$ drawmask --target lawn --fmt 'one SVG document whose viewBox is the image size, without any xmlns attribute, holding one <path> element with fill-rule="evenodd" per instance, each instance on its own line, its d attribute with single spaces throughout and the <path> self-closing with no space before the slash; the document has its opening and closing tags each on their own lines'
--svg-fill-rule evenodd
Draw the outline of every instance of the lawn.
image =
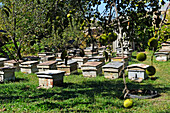
<svg viewBox="0 0 170 113">
<path fill-rule="evenodd" d="M 3 112 L 14 112 L 19 113 L 23 112 L 26 113 L 37 112 L 41 113 L 62 112 L 93 112 L 97 113 L 102 112 L 119 112 L 148 113 L 168 113 L 170 109 L 170 61 L 166 62 L 158 62 L 154 60 L 154 65 L 157 70 L 156 74 L 157 80 L 152 80 L 148 79 L 143 81 L 142 83 L 136 83 L 131 81 L 126 78 L 127 84 L 129 89 L 146 89 L 157 90 L 161 96 L 153 99 L 133 99 L 134 104 L 132 108 L 124 108 L 123 105 L 124 100 L 122 97 L 122 91 L 124 87 L 123 83 L 123 79 L 121 78 L 114 80 L 105 79 L 102 75 L 95 78 L 84 78 L 79 69 L 79 74 L 75 75 L 65 76 L 64 79 L 64 84 L 61 86 L 48 89 L 37 89 L 38 85 L 38 79 L 36 74 L 24 74 L 20 72 L 16 72 L 16 78 L 17 78 L 15 82 L 9 82 L 0 84 L 0 104 L 1 102 L 0 110 L 6 110 Z M 151 52 L 147 50 L 148 59 L 142 63 L 150 64 L 150 58 Z M 134 51 L 132 61 L 128 64 L 139 63 L 135 58 L 136 53 Z"/>
</svg>

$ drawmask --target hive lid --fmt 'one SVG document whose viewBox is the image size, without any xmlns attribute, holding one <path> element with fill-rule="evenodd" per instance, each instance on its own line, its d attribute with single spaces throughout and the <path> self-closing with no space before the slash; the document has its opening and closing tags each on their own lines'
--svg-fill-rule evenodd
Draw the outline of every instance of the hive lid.
<svg viewBox="0 0 170 113">
<path fill-rule="evenodd" d="M 69 65 L 75 63 L 77 63 L 77 61 L 73 60 L 68 60 L 67 64 Z"/>
<path fill-rule="evenodd" d="M 22 63 L 24 61 L 22 60 L 17 61 L 15 60 L 7 60 L 9 61 L 5 61 L 5 63 Z"/>
<path fill-rule="evenodd" d="M 48 70 L 44 71 L 35 73 L 38 75 L 54 75 L 62 73 L 65 73 L 65 71 L 57 70 Z"/>
<path fill-rule="evenodd" d="M 107 64 L 101 67 L 105 68 L 116 68 L 117 69 L 123 66 L 123 63 L 117 62 L 111 62 Z"/>
<path fill-rule="evenodd" d="M 28 64 L 28 65 L 31 64 L 38 64 L 40 62 L 36 61 L 27 61 L 20 64 L 23 64 L 21 65 Z"/>
<path fill-rule="evenodd" d="M 133 64 L 126 67 L 129 69 L 136 68 L 147 69 L 145 68 L 149 67 L 149 65 L 143 64 Z"/>
<path fill-rule="evenodd" d="M 101 60 L 97 59 L 92 59 L 88 60 L 88 62 L 99 62 Z"/>
<path fill-rule="evenodd" d="M 170 53 L 168 52 L 156 52 L 155 55 L 163 54 L 168 55 Z"/>
<path fill-rule="evenodd" d="M 170 50 L 168 49 L 160 49 L 159 52 L 170 52 Z"/>
<path fill-rule="evenodd" d="M 168 41 L 161 44 L 163 46 L 170 46 L 170 41 Z"/>
<path fill-rule="evenodd" d="M 15 67 L 0 67 L 0 70 L 9 69 L 15 69 Z"/>
<path fill-rule="evenodd" d="M 40 64 L 37 65 L 39 66 L 44 66 L 51 65 L 57 63 L 57 61 L 47 61 L 45 62 L 44 62 Z"/>
<path fill-rule="evenodd" d="M 93 57 L 89 57 L 89 59 L 95 59 L 106 58 L 103 56 L 91 56 Z"/>
<path fill-rule="evenodd" d="M 95 67 L 102 64 L 102 62 L 86 62 L 85 64 L 81 65 L 81 67 L 92 66 L 90 67 Z"/>
<path fill-rule="evenodd" d="M 71 59 L 84 59 L 89 57 L 74 57 Z"/>
<path fill-rule="evenodd" d="M 8 59 L 6 58 L 0 58 L 0 61 L 6 61 Z"/>
<path fill-rule="evenodd" d="M 111 59 L 124 59 L 122 58 L 127 59 L 129 58 L 126 56 L 122 57 L 114 57 Z"/>
</svg>

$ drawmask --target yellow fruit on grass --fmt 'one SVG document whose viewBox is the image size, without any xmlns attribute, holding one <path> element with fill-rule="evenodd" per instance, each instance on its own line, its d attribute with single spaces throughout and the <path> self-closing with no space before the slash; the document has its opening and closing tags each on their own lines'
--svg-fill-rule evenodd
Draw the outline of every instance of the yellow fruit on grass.
<svg viewBox="0 0 170 113">
<path fill-rule="evenodd" d="M 132 106 L 133 105 L 133 101 L 130 99 L 126 99 L 124 102 L 124 107 L 128 108 Z"/>
</svg>

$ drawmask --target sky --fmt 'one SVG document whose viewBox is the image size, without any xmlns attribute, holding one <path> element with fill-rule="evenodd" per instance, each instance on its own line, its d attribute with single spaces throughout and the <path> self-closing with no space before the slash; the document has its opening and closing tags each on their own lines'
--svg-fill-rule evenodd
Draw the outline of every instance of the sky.
<svg viewBox="0 0 170 113">
<path fill-rule="evenodd" d="M 104 8 L 105 10 L 105 5 L 107 4 L 103 3 L 99 6 L 99 11 L 100 13 L 103 12 Z M 164 0 L 166 4 L 169 0 Z"/>
</svg>

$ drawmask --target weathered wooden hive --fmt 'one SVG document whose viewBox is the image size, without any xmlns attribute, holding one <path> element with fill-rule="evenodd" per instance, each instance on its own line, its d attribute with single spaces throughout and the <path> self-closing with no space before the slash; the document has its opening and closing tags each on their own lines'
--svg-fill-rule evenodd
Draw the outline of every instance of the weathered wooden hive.
<svg viewBox="0 0 170 113">
<path fill-rule="evenodd" d="M 0 67 L 0 82 L 3 82 L 11 80 L 15 80 L 15 67 Z"/>
<path fill-rule="evenodd" d="M 156 52 L 155 54 L 157 62 L 158 61 L 168 61 L 169 57 L 169 52 Z"/>
<path fill-rule="evenodd" d="M 39 72 L 49 70 L 56 70 L 57 69 L 56 65 L 57 61 L 48 61 L 41 63 L 37 65 L 38 70 Z"/>
<path fill-rule="evenodd" d="M 3 67 L 4 65 L 4 61 L 7 61 L 7 58 L 0 58 L 0 67 Z"/>
<path fill-rule="evenodd" d="M 5 67 L 15 67 L 15 71 L 20 71 L 20 67 L 19 64 L 20 64 L 24 61 L 22 60 L 17 61 L 13 60 L 7 60 L 9 61 L 5 61 L 4 64 Z"/>
<path fill-rule="evenodd" d="M 85 55 L 87 57 L 97 56 L 98 54 L 97 49 L 95 47 L 92 51 L 92 47 L 86 47 L 88 48 L 84 49 Z"/>
<path fill-rule="evenodd" d="M 113 62 L 119 62 L 123 63 L 123 57 L 112 57 L 111 60 Z M 129 66 L 128 65 L 128 57 L 124 57 L 125 67 Z"/>
<path fill-rule="evenodd" d="M 61 62 L 57 63 L 57 70 L 65 71 L 66 73 L 66 75 L 71 75 L 69 74 L 77 72 L 78 65 L 77 61 L 72 60 L 68 60 L 67 64 L 66 66 L 64 62 Z"/>
<path fill-rule="evenodd" d="M 48 61 L 55 60 L 56 59 L 54 55 L 50 55 L 42 57 L 41 56 L 40 63 L 42 63 Z"/>
<path fill-rule="evenodd" d="M 82 65 L 87 62 L 88 58 L 89 57 L 74 57 L 71 59 L 77 61 L 78 65 L 78 68 L 81 68 L 81 64 Z"/>
<path fill-rule="evenodd" d="M 102 62 L 102 65 L 106 64 L 105 63 L 105 57 L 101 56 L 92 56 L 94 57 L 90 57 L 89 56 L 88 61 L 92 62 L 94 60 L 95 62 L 95 60 L 99 62 Z"/>
<path fill-rule="evenodd" d="M 162 50 L 170 50 L 170 41 L 166 41 L 168 42 L 165 42 L 161 44 L 162 46 Z"/>
<path fill-rule="evenodd" d="M 87 62 L 81 66 L 81 69 L 84 77 L 95 77 L 100 74 L 102 73 L 102 62 Z"/>
<path fill-rule="evenodd" d="M 132 52 L 133 50 L 132 49 L 128 49 L 127 51 L 127 48 L 125 52 L 124 50 L 124 56 L 129 58 L 127 59 L 130 60 L 131 60 Z M 119 57 L 122 57 L 122 52 L 121 48 L 116 48 L 117 53 L 115 54 Z"/>
<path fill-rule="evenodd" d="M 52 52 L 41 52 L 43 53 L 38 53 L 38 56 L 41 57 L 50 56 L 55 54 Z"/>
<path fill-rule="evenodd" d="M 20 64 L 21 72 L 28 73 L 33 73 L 38 72 L 37 64 L 38 66 L 39 62 L 37 61 L 27 61 L 25 62 L 24 62 Z"/>
<path fill-rule="evenodd" d="M 38 72 L 36 73 L 38 78 L 39 78 L 39 87 L 42 88 L 51 88 L 58 85 L 62 85 L 63 83 L 63 77 L 65 73 L 65 71 L 55 70 L 45 70 L 47 71 Z"/>
<path fill-rule="evenodd" d="M 28 61 L 36 61 L 40 60 L 40 57 L 36 56 L 27 56 L 23 57 L 23 60 Z"/>
<path fill-rule="evenodd" d="M 143 64 L 133 64 L 131 65 L 130 65 L 126 68 L 128 68 L 128 78 L 131 79 L 146 79 L 148 76 L 145 71 L 148 66 L 149 68 L 149 65 Z"/>
<path fill-rule="evenodd" d="M 119 78 L 122 74 L 123 67 L 123 63 L 119 62 L 111 62 L 107 64 L 103 66 L 102 65 L 102 69 L 104 73 L 104 77 L 106 78 L 113 79 Z"/>
</svg>

